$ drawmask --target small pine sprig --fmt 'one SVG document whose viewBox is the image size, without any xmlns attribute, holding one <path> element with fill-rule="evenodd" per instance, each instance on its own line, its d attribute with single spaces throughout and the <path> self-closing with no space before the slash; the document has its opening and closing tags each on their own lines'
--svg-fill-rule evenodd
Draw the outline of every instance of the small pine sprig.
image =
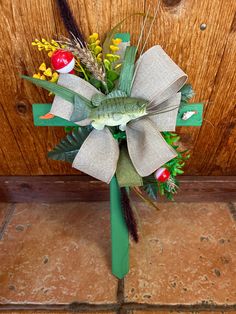
<svg viewBox="0 0 236 314">
<path fill-rule="evenodd" d="M 180 93 L 181 91 L 181 103 L 188 103 L 191 98 L 195 96 L 195 93 L 193 89 L 191 84 L 186 84 L 181 88 Z"/>
</svg>

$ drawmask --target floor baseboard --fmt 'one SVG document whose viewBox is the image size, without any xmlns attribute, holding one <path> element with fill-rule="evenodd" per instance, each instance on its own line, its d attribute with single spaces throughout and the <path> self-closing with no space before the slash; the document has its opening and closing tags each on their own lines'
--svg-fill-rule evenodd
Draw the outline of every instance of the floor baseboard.
<svg viewBox="0 0 236 314">
<path fill-rule="evenodd" d="M 109 200 L 109 186 L 86 175 L 81 175 L 77 176 L 0 176 L 0 202 L 57 202 L 80 201 L 102 201 Z M 236 176 L 181 176 L 179 180 L 181 184 L 178 193 L 175 198 L 175 201 L 180 202 L 206 202 L 210 201 L 214 202 L 223 202 L 236 201 Z M 160 199 L 161 203 L 166 200 Z"/>
</svg>

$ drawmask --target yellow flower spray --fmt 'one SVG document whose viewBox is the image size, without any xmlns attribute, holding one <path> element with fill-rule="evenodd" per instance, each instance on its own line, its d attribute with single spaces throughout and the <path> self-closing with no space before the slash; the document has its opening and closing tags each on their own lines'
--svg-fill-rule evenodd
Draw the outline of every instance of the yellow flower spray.
<svg viewBox="0 0 236 314">
<path fill-rule="evenodd" d="M 48 52 L 48 56 L 51 57 L 54 51 L 58 49 L 62 49 L 65 48 L 65 45 L 62 45 L 57 42 L 56 41 L 52 39 L 51 41 L 47 41 L 46 39 L 42 38 L 41 41 L 37 39 L 34 39 L 36 40 L 32 42 L 32 46 L 37 46 L 38 50 L 40 51 L 44 50 Z"/>
<path fill-rule="evenodd" d="M 39 66 L 38 71 L 38 73 L 36 73 L 32 76 L 35 78 L 43 80 L 47 80 L 53 83 L 56 83 L 58 80 L 59 76 L 57 72 L 53 72 L 51 68 L 46 66 L 46 63 L 44 62 Z M 40 117 L 40 119 L 51 119 L 55 116 L 53 114 L 49 113 L 48 113 L 43 116 Z M 49 95 L 52 95 L 52 93 L 49 93 Z"/>
</svg>

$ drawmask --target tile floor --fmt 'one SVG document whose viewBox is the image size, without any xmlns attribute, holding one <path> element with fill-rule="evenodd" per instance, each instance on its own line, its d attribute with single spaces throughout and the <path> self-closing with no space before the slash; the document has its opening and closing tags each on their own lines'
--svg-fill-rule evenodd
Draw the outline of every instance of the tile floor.
<svg viewBox="0 0 236 314">
<path fill-rule="evenodd" d="M 159 212 L 140 203 L 137 204 L 140 239 L 138 244 L 131 243 L 130 254 L 130 271 L 124 280 L 117 280 L 110 271 L 109 202 L 95 203 L 77 203 L 43 204 L 36 203 L 20 204 L 0 204 L 0 313 L 68 313 L 72 311 L 102 313 L 152 313 L 187 312 L 230 312 L 236 314 L 236 239 L 235 204 L 229 203 L 162 203 Z"/>
</svg>

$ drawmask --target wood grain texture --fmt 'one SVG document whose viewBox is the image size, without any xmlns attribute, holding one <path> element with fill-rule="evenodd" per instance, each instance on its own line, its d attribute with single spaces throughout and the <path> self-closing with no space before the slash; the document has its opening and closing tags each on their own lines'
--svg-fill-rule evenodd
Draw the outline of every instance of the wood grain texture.
<svg viewBox="0 0 236 314">
<path fill-rule="evenodd" d="M 232 24 L 234 20 L 236 5 L 235 1 L 187 1 L 164 1 L 160 9 L 150 41 L 148 43 L 149 48 L 154 42 L 158 42 L 189 76 L 189 81 L 193 86 L 197 96 L 192 101 L 205 102 L 203 127 L 199 128 L 194 127 L 190 128 L 177 128 L 177 130 L 182 136 L 182 142 L 185 147 L 191 149 L 192 155 L 187 166 L 187 174 L 198 175 L 231 175 L 236 173 L 236 164 L 233 159 L 229 165 L 228 159 L 221 159 L 221 164 L 217 163 L 219 150 L 217 153 L 218 142 L 223 140 L 223 132 L 227 138 L 227 134 L 232 127 L 232 115 L 235 99 L 235 95 L 236 81 L 231 79 L 235 74 L 235 53 L 233 49 L 233 40 L 228 40 L 229 36 L 233 37 L 232 30 Z M 219 147 L 222 150 L 228 150 L 228 155 L 233 156 L 234 147 L 231 140 L 231 145 Z M 146 0 L 146 9 L 150 3 L 153 12 L 152 5 L 154 1 Z M 207 26 L 203 32 L 199 26 L 204 22 Z M 221 99 L 215 99 L 221 86 Z M 220 84 L 216 85 L 219 78 L 219 73 L 221 73 Z M 223 60 L 227 54 L 227 60 L 223 65 Z M 231 90 L 227 88 L 231 83 Z M 217 171 L 214 170 L 217 164 Z M 229 71 L 231 76 L 229 81 Z M 213 135 L 208 137 L 209 133 Z"/>
<path fill-rule="evenodd" d="M 236 175 L 236 165 L 234 157 L 235 149 L 235 116 L 236 60 L 235 56 L 236 42 L 236 20 L 235 16 L 236 4 L 235 0 L 207 0 L 203 1 L 187 0 L 177 1 L 161 0 L 160 9 L 151 35 L 147 43 L 147 48 L 155 44 L 161 44 L 169 55 L 187 72 L 197 94 L 194 101 L 199 102 L 205 102 L 205 119 L 202 127 L 191 128 L 183 127 L 178 129 L 182 136 L 184 146 L 192 149 L 192 157 L 187 166 L 186 173 L 190 175 Z M 43 60 L 47 60 L 47 55 L 31 46 L 31 41 L 37 38 L 50 38 L 58 35 L 68 35 L 60 18 L 58 8 L 55 0 L 20 0 L 8 1 L 0 0 L 1 13 L 0 18 L 0 31 L 2 35 L 2 41 L 0 47 L 0 71 L 2 79 L 0 83 L 1 87 L 0 112 L 1 123 L 0 142 L 0 175 L 42 175 L 65 174 L 78 174 L 69 164 L 47 160 L 47 152 L 64 136 L 63 128 L 47 128 L 33 127 L 31 103 L 49 102 L 50 98 L 46 92 L 23 81 L 18 76 L 22 73 L 32 75 Z M 94 31 L 98 31 L 104 39 L 105 32 L 126 16 L 136 12 L 142 12 L 149 7 L 152 15 L 157 4 L 157 0 L 68 0 L 73 13 L 85 36 Z M 142 17 L 134 17 L 124 23 L 121 30 L 131 32 L 134 44 L 140 32 Z M 204 31 L 199 28 L 202 23 L 208 25 Z"/>
<path fill-rule="evenodd" d="M 80 175 L 78 176 L 0 176 L 0 202 L 47 202 L 90 201 L 102 201 L 109 200 L 109 185 L 85 175 Z M 180 180 L 181 188 L 175 198 L 175 202 L 231 202 L 236 201 L 236 176 L 228 176 L 224 177 L 220 176 L 202 176 L 183 176 L 179 178 Z M 166 198 L 159 198 L 158 203 L 163 202 L 167 202 Z M 132 196 L 137 200 L 141 201 L 136 195 Z"/>
</svg>

